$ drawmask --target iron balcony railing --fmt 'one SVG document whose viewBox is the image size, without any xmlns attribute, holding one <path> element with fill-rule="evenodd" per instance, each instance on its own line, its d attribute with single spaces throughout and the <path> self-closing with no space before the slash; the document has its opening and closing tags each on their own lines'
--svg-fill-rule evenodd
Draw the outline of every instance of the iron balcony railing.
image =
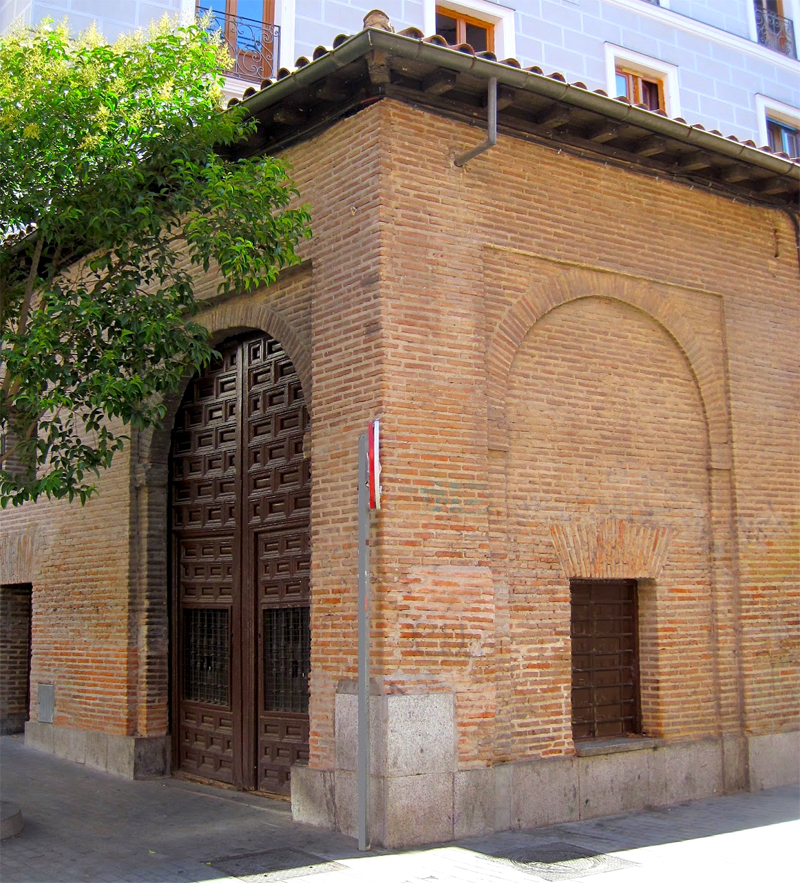
<svg viewBox="0 0 800 883">
<path fill-rule="evenodd" d="M 755 8 L 757 31 L 759 43 L 792 58 L 797 58 L 797 50 L 792 20 L 767 10 L 756 0 Z"/>
<path fill-rule="evenodd" d="M 240 79 L 257 82 L 276 74 L 279 55 L 280 27 L 272 23 L 259 21 L 198 7 L 198 18 L 211 14 L 208 30 L 220 31 L 231 55 L 232 63 L 226 74 Z"/>
</svg>

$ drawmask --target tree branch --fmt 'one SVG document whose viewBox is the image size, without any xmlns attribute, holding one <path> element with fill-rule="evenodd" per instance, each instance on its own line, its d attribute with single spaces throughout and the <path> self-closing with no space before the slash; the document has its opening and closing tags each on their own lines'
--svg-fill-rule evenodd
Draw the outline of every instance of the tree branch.
<svg viewBox="0 0 800 883">
<path fill-rule="evenodd" d="M 38 235 L 24 292 L 17 325 L 17 334 L 23 334 L 27 322 L 29 313 L 31 308 L 39 264 L 44 246 L 44 239 L 43 235 Z M 11 392 L 12 380 L 11 373 L 7 371 L 2 379 L 1 389 L 7 395 Z"/>
</svg>

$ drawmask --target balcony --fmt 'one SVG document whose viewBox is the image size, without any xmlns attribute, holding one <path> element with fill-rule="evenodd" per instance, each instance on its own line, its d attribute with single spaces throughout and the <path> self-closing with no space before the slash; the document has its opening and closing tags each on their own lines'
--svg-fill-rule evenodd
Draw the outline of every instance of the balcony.
<svg viewBox="0 0 800 883">
<path fill-rule="evenodd" d="M 231 67 L 224 72 L 227 76 L 258 83 L 268 77 L 273 77 L 277 70 L 279 53 L 280 29 L 277 25 L 198 7 L 197 11 L 200 18 L 211 12 L 211 17 L 208 29 L 215 32 L 220 31 L 231 55 Z"/>
<path fill-rule="evenodd" d="M 793 24 L 791 20 L 766 9 L 756 0 L 755 9 L 758 43 L 792 58 L 797 58 L 797 52 Z"/>
</svg>

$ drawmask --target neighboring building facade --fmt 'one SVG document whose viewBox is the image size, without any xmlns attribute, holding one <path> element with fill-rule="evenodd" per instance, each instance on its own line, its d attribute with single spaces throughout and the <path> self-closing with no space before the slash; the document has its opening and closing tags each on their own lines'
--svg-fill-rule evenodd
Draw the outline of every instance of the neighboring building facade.
<svg viewBox="0 0 800 883">
<path fill-rule="evenodd" d="M 797 46 L 800 0 L 522 0 L 504 5 L 488 0 L 388 0 L 382 6 L 398 31 L 414 26 L 425 34 L 444 33 L 451 42 L 467 42 L 493 50 L 499 59 L 517 58 L 523 66 L 538 65 L 547 73 L 559 70 L 569 82 L 582 81 L 591 89 L 603 88 L 610 95 L 627 94 L 633 100 L 660 104 L 667 114 L 797 156 L 800 151 L 800 65 Z M 198 8 L 212 8 L 233 50 L 238 76 L 252 82 L 276 75 L 279 68 L 294 69 L 297 57 L 311 58 L 317 46 L 332 46 L 337 35 L 356 33 L 371 4 L 358 0 L 339 2 L 331 0 L 189 0 L 118 0 L 112 3 L 89 0 L 0 0 L 0 31 L 5 31 L 14 20 L 37 22 L 43 18 L 68 19 L 73 28 L 82 29 L 94 21 L 109 39 L 168 14 L 191 18 Z M 231 80 L 231 94 L 242 88 Z"/>
<path fill-rule="evenodd" d="M 165 431 L 134 434 L 85 507 L 43 502 L 0 513 L 0 586 L 14 635 L 7 670 L 30 694 L 29 743 L 72 759 L 129 776 L 175 773 L 290 796 L 297 819 L 355 831 L 357 439 L 372 418 L 382 419 L 383 505 L 371 525 L 371 834 L 374 844 L 403 845 L 582 818 L 797 780 L 800 743 L 797 604 L 800 537 L 798 163 L 540 73 L 408 33 L 391 34 L 375 24 L 245 99 L 259 122 L 259 150 L 284 154 L 313 213 L 314 234 L 301 263 L 265 290 L 219 299 L 213 274 L 196 279 L 203 318 L 222 357 L 170 404 Z M 499 130 L 498 144 L 461 167 L 454 161 L 481 141 L 495 95 Z"/>
</svg>

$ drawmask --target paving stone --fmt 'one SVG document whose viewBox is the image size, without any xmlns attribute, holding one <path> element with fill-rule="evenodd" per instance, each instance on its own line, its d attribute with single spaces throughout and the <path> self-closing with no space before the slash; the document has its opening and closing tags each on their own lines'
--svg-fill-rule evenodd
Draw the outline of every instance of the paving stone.
<svg viewBox="0 0 800 883">
<path fill-rule="evenodd" d="M 22 740 L 7 736 L 0 738 L 3 797 L 21 805 L 26 823 L 22 834 L 4 841 L 0 861 L 2 883 L 279 883 L 281 875 L 295 883 L 523 883 L 542 880 L 574 880 L 597 876 L 597 883 L 653 883 L 721 879 L 782 883 L 795 874 L 793 845 L 800 837 L 800 789 L 789 786 L 751 794 L 747 793 L 611 817 L 465 839 L 440 847 L 401 852 L 382 850 L 360 854 L 352 838 L 294 823 L 287 803 L 172 779 L 129 781 L 24 746 Z M 258 856 L 297 853 L 296 876 L 285 877 L 292 865 L 270 870 Z M 575 853 L 560 860 L 552 844 L 568 844 Z"/>
</svg>

